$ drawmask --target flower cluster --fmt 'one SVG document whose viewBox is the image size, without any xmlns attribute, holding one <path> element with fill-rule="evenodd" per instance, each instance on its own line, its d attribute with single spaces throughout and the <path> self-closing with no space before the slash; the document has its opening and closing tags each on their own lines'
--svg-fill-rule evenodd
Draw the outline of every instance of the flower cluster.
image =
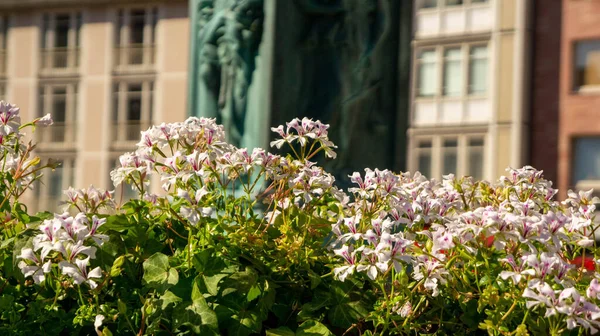
<svg viewBox="0 0 600 336">
<path fill-rule="evenodd" d="M 131 184 L 145 199 L 155 203 L 162 198 L 149 191 L 151 175 L 156 174 L 160 177 L 163 190 L 170 193 L 169 202 L 180 199 L 183 203 L 179 210 L 179 215 L 187 220 L 193 225 L 197 225 L 203 217 L 209 217 L 213 212 L 214 193 L 230 189 L 233 195 L 245 195 L 249 198 L 255 198 L 266 183 L 272 183 L 271 193 L 265 193 L 263 198 L 270 208 L 266 215 L 266 219 L 272 219 L 293 204 L 304 209 L 317 202 L 329 191 L 333 191 L 342 199 L 345 195 L 334 186 L 334 177 L 309 160 L 322 150 L 329 157 L 335 157 L 335 145 L 328 139 L 327 130 L 329 126 L 306 118 L 289 122 L 286 131 L 281 127 L 272 130 L 283 137 L 270 144 L 280 149 L 286 142 L 294 152 L 294 143 L 299 142 L 301 154 L 294 158 L 273 154 L 257 147 L 250 152 L 246 149 L 240 149 L 226 142 L 223 127 L 216 124 L 214 119 L 191 117 L 181 123 L 161 124 L 143 132 L 135 153 L 127 153 L 120 157 L 120 166 L 110 173 L 115 186 L 125 182 Z"/>
<path fill-rule="evenodd" d="M 101 209 L 112 210 L 115 208 L 115 203 L 113 197 L 114 192 L 96 188 L 92 185 L 85 189 L 75 189 L 71 187 L 64 191 L 66 198 L 65 204 L 67 209 L 75 209 L 80 212 L 90 214 L 98 213 Z"/>
<path fill-rule="evenodd" d="M 98 285 L 94 279 L 101 278 L 102 274 L 100 266 L 88 271 L 90 260 L 95 258 L 97 248 L 93 245 L 100 247 L 110 238 L 106 235 L 102 234 L 97 231 L 106 221 L 94 215 L 91 219 L 84 213 L 79 213 L 74 217 L 66 213 L 61 214 L 55 214 L 53 219 L 46 220 L 38 227 L 39 233 L 32 239 L 32 247 L 23 248 L 19 257 L 20 261 L 18 265 L 25 277 L 32 277 L 35 283 L 39 284 L 45 280 L 46 274 L 50 272 L 54 261 L 60 260 L 57 264 L 62 274 L 72 278 L 75 284 L 80 285 L 86 282 L 93 290 Z"/>
<path fill-rule="evenodd" d="M 6 203 L 9 197 L 17 199 L 26 190 L 32 187 L 33 182 L 41 175 L 40 170 L 46 167 L 53 167 L 56 165 L 51 162 L 43 166 L 40 163 L 40 159 L 31 155 L 34 146 L 30 144 L 25 144 L 25 137 L 24 128 L 31 127 L 34 131 L 36 127 L 44 127 L 52 124 L 52 120 L 49 114 L 25 124 L 21 124 L 20 110 L 17 106 L 0 100 L 0 159 L 2 162 L 2 183 L 4 187 L 3 195 L 4 199 L 2 204 Z"/>
<path fill-rule="evenodd" d="M 494 269 L 486 262 L 487 276 L 510 282 L 527 302 L 527 308 L 538 306 L 546 308 L 545 316 L 561 315 L 569 329 L 579 326 L 595 331 L 599 326 L 598 283 L 595 278 L 587 290 L 581 286 L 582 264 L 574 265 L 569 261 L 587 252 L 594 245 L 593 234 L 596 227 L 593 223 L 595 207 L 590 192 L 569 193 L 569 198 L 562 203 L 553 200 L 556 191 L 549 182 L 542 178 L 542 173 L 530 167 L 512 169 L 494 185 L 484 182 L 474 183 L 470 177 L 458 180 L 451 175 L 445 176 L 443 181 L 428 180 L 419 173 L 395 175 L 388 171 L 367 170 L 363 177 L 358 172 L 350 176 L 356 187 L 350 188 L 354 200 L 344 208 L 345 216 L 331 227 L 336 239 L 330 246 L 343 263 L 334 270 L 336 277 L 342 281 L 357 272 L 363 272 L 372 281 L 380 281 L 405 270 L 410 271 L 409 280 L 425 294 L 435 297 L 448 292 L 461 281 L 460 274 L 478 271 L 477 255 L 493 255 L 501 261 L 501 267 Z M 593 277 L 599 277 L 598 268 L 593 266 Z"/>
</svg>

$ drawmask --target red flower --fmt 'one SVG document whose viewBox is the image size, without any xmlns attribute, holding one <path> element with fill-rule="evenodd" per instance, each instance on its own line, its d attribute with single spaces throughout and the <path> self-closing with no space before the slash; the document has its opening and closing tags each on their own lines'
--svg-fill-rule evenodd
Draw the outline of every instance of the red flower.
<svg viewBox="0 0 600 336">
<path fill-rule="evenodd" d="M 571 264 L 579 266 L 583 265 L 584 268 L 589 271 L 594 271 L 595 269 L 595 263 L 594 259 L 590 256 L 586 256 L 585 259 L 581 256 L 579 256 L 568 262 Z"/>
<path fill-rule="evenodd" d="M 486 247 L 491 248 L 495 240 L 495 237 L 493 236 L 488 236 L 486 239 Z"/>
</svg>

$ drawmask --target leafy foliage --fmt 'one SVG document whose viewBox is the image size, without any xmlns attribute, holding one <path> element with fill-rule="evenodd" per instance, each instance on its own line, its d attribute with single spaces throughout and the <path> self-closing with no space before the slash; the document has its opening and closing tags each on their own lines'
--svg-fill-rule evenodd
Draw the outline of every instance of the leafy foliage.
<svg viewBox="0 0 600 336">
<path fill-rule="evenodd" d="M 30 215 L 18 199 L 51 163 L 42 167 L 38 159 L 30 157 L 32 146 L 22 145 L 14 106 L 0 103 L 0 120 L 10 141 L 1 145 L 6 166 L 2 171 L 0 214 L 0 330 L 1 334 L 30 335 L 88 334 L 109 335 L 267 335 L 280 336 L 434 334 L 575 334 L 574 324 L 591 330 L 597 323 L 598 315 L 589 304 L 586 312 L 550 313 L 541 294 L 551 296 L 538 277 L 521 268 L 523 281 L 514 281 L 507 262 L 506 245 L 515 256 L 526 250 L 537 259 L 550 240 L 501 244 L 503 231 L 486 227 L 475 234 L 457 234 L 452 228 L 457 219 L 478 218 L 475 209 L 486 205 L 492 211 L 515 214 L 531 199 L 541 220 L 553 213 L 579 214 L 591 228 L 594 207 L 588 194 L 573 195 L 563 208 L 541 192 L 544 183 L 534 170 L 525 169 L 523 180 L 498 185 L 450 177 L 441 186 L 420 176 L 374 170 L 352 176 L 358 187 L 344 192 L 335 186 L 333 177 L 311 160 L 321 153 L 335 159 L 335 145 L 328 140 L 327 125 L 307 119 L 297 120 L 273 129 L 280 137 L 270 145 L 278 149 L 288 145 L 289 154 L 276 155 L 257 148 L 250 153 L 226 143 L 223 128 L 210 119 L 190 118 L 184 122 L 157 126 L 143 132 L 136 152 L 123 154 L 120 166 L 111 173 L 114 184 L 132 184 L 139 197 L 123 202 L 111 192 L 94 188 L 65 190 L 65 212 Z M 574 291 L 564 298 L 563 307 L 595 302 L 600 291 L 595 271 L 596 250 L 584 233 L 566 232 L 587 246 L 573 246 L 560 252 L 565 261 L 580 258 L 565 279 L 574 281 L 572 287 L 587 293 L 577 298 Z M 149 181 L 161 181 L 163 191 L 155 195 Z M 46 117 L 23 126 L 43 126 L 52 122 Z M 553 283 L 552 294 L 565 288 Z M 526 284 L 538 278 L 538 287 Z M 540 303 L 529 303 L 534 296 Z"/>
</svg>

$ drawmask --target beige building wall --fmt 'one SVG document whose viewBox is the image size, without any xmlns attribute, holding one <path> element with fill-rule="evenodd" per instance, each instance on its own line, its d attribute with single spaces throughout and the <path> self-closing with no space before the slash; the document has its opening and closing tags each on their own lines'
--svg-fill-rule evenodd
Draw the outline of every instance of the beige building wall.
<svg viewBox="0 0 600 336">
<path fill-rule="evenodd" d="M 108 173 L 119 154 L 135 150 L 134 134 L 150 125 L 165 122 L 183 121 L 186 117 L 189 24 L 187 0 L 144 1 L 122 0 L 103 4 L 91 2 L 84 4 L 71 0 L 54 1 L 55 6 L 48 6 L 49 1 L 32 1 L 30 6 L 0 4 L 0 15 L 8 18 L 6 74 L 6 93 L 3 99 L 18 105 L 21 109 L 23 120 L 31 120 L 50 108 L 43 105 L 48 102 L 41 97 L 41 90 L 47 85 L 75 84 L 77 93 L 72 93 L 74 117 L 72 122 L 66 121 L 65 132 L 73 132 L 73 144 L 41 145 L 36 153 L 44 158 L 65 159 L 64 167 L 53 173 L 49 171 L 42 180 L 45 184 L 27 195 L 26 201 L 33 210 L 50 210 L 59 203 L 54 190 L 59 184 L 63 189 L 70 184 L 81 188 L 91 185 L 113 189 Z M 46 17 L 68 12 L 81 14 L 81 22 L 79 30 L 79 65 L 66 71 L 42 72 L 42 44 L 44 37 L 43 28 Z M 152 15 L 156 15 L 153 41 L 147 44 L 153 46 L 153 62 L 144 58 L 144 66 L 137 67 L 123 66 L 118 68 L 117 35 L 122 38 L 119 14 L 122 9 L 126 16 L 133 17 L 133 11 L 138 9 L 146 11 L 145 42 L 152 25 Z M 115 84 L 120 82 L 136 84 L 142 80 L 154 85 L 150 94 L 149 85 L 142 86 L 142 97 L 148 101 L 143 108 L 151 111 L 151 120 L 142 121 L 140 129 L 134 128 L 132 137 L 128 135 L 126 141 L 115 141 L 116 136 L 115 113 L 123 120 L 122 112 L 114 112 L 121 107 L 118 99 L 126 101 L 115 93 Z M 125 103 L 125 114 L 129 113 Z"/>
<path fill-rule="evenodd" d="M 448 171 L 443 168 L 445 160 L 454 156 L 457 163 L 453 172 L 459 176 L 468 175 L 493 180 L 504 174 L 507 167 L 523 167 L 526 153 L 527 105 L 528 87 L 526 78 L 531 26 L 530 14 L 533 2 L 529 0 L 498 0 L 478 1 L 464 0 L 461 5 L 450 5 L 444 0 L 438 0 L 434 7 L 422 7 L 424 2 L 415 1 L 413 67 L 411 114 L 409 124 L 409 140 L 408 159 L 410 171 L 422 170 L 421 166 L 429 167 L 431 177 L 439 178 Z M 471 92 L 471 72 L 475 61 L 471 51 L 478 46 L 487 47 L 486 91 L 477 95 Z M 422 51 L 435 50 L 437 90 L 435 94 L 428 96 L 420 94 L 421 69 L 423 62 Z M 446 77 L 446 67 L 451 66 L 446 51 L 461 47 L 461 78 L 462 88 L 459 94 L 449 95 L 445 93 Z M 480 158 L 481 172 L 469 165 Z M 429 163 L 423 153 L 431 153 Z"/>
</svg>

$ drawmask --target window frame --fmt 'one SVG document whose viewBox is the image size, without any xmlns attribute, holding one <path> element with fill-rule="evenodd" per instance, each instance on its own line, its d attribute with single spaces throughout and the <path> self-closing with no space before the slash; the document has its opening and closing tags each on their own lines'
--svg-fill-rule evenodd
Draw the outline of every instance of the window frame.
<svg viewBox="0 0 600 336">
<path fill-rule="evenodd" d="M 135 79 L 128 79 L 114 80 L 112 88 L 112 112 L 110 118 L 112 134 L 111 137 L 111 144 L 112 148 L 129 149 L 139 141 L 140 136 L 131 139 L 128 135 L 128 127 L 132 125 L 128 119 L 128 112 L 127 105 L 132 91 L 128 89 L 133 85 L 141 85 L 141 90 L 139 93 L 141 99 L 139 127 L 141 132 L 151 126 L 154 118 L 154 101 L 155 97 L 154 92 L 156 83 L 153 78 Z"/>
<path fill-rule="evenodd" d="M 447 43 L 435 45 L 428 45 L 426 44 L 415 47 L 413 56 L 414 64 L 414 74 L 411 85 L 413 89 L 413 102 L 424 101 L 438 101 L 459 100 L 482 99 L 491 97 L 490 73 L 491 69 L 489 65 L 490 55 L 490 45 L 491 41 L 488 39 L 483 41 L 475 41 L 452 43 Z M 470 93 L 471 58 L 470 51 L 475 47 L 485 47 L 487 51 L 486 61 L 486 79 L 485 77 L 486 89 L 484 93 Z M 445 54 L 448 49 L 460 48 L 461 83 L 460 86 L 461 93 L 458 95 L 445 95 L 444 88 L 446 69 L 446 59 Z M 436 92 L 432 95 L 424 96 L 420 95 L 420 74 L 422 61 L 419 58 L 420 52 L 429 50 L 433 50 L 435 54 L 435 80 Z"/>
<path fill-rule="evenodd" d="M 57 94 L 55 90 L 65 88 L 65 120 L 61 126 L 60 121 L 54 121 L 53 127 L 38 128 L 36 132 L 38 147 L 42 150 L 72 150 L 76 149 L 77 143 L 77 131 L 79 100 L 79 83 L 75 81 L 71 82 L 63 82 L 43 81 L 39 83 L 38 96 L 38 117 L 42 117 L 46 114 L 50 113 L 50 115 L 55 116 L 54 108 Z M 59 132 L 65 136 L 61 141 L 53 141 L 52 136 L 53 132 Z"/>
<path fill-rule="evenodd" d="M 591 178 L 586 178 L 577 180 L 575 175 L 577 166 L 578 166 L 577 161 L 578 146 L 577 145 L 579 140 L 588 139 L 596 139 L 600 142 L 600 135 L 596 136 L 592 135 L 583 135 L 571 138 L 571 164 L 570 175 L 569 179 L 572 186 L 579 190 L 588 190 L 592 188 L 600 190 L 600 175 L 597 179 Z"/>
<path fill-rule="evenodd" d="M 468 7 L 474 7 L 489 6 L 492 0 L 486 0 L 482 2 L 477 2 L 473 0 L 463 0 L 462 4 L 453 5 L 449 5 L 447 0 L 437 0 L 437 5 L 434 7 L 422 7 L 424 0 L 415 0 L 414 4 L 417 11 L 421 12 L 422 11 L 430 11 L 447 10 L 462 9 Z"/>
<path fill-rule="evenodd" d="M 457 166 L 455 176 L 459 177 L 471 174 L 468 163 L 469 161 L 469 144 L 472 139 L 482 140 L 483 144 L 481 147 L 483 153 L 482 158 L 481 178 L 485 178 L 487 165 L 485 153 L 488 146 L 487 132 L 482 131 L 478 132 L 471 132 L 463 134 L 451 133 L 437 134 L 433 135 L 427 134 L 416 134 L 412 136 L 409 151 L 409 170 L 415 172 L 419 170 L 419 155 L 424 152 L 423 148 L 419 147 L 422 142 L 431 142 L 431 147 L 426 149 L 430 152 L 430 175 L 424 174 L 429 178 L 434 178 L 438 179 L 442 178 L 444 171 L 444 155 L 445 151 L 444 142 L 450 140 L 454 140 L 457 142 L 456 147 L 456 158 Z"/>
<path fill-rule="evenodd" d="M 114 62 L 113 67 L 116 72 L 142 71 L 152 70 L 156 62 L 156 51 L 157 29 L 161 16 L 158 6 L 154 5 L 140 6 L 140 4 L 118 8 L 115 15 L 116 20 L 114 25 L 115 29 L 113 45 L 114 51 Z M 131 24 L 134 11 L 144 11 L 143 43 L 139 44 L 131 43 Z M 141 63 L 134 62 L 130 61 L 141 48 Z"/>
<path fill-rule="evenodd" d="M 571 71 L 572 75 L 571 84 L 571 91 L 576 94 L 600 94 L 600 83 L 595 85 L 581 85 L 577 83 L 578 76 L 577 71 L 578 45 L 581 43 L 597 42 L 600 46 L 600 38 L 592 38 L 586 39 L 576 40 L 572 42 L 572 54 Z M 600 52 L 600 47 L 597 51 Z"/>
<path fill-rule="evenodd" d="M 76 72 L 79 68 L 80 64 L 81 36 L 81 29 L 83 26 L 83 15 L 81 10 L 56 10 L 44 12 L 41 19 L 40 35 L 40 75 L 45 76 L 51 76 L 63 73 L 69 73 Z M 67 15 L 69 18 L 69 27 L 66 47 L 59 47 L 55 46 L 57 31 L 57 17 L 61 15 Z M 57 57 L 63 55 L 65 58 L 65 66 L 56 66 Z"/>
</svg>

